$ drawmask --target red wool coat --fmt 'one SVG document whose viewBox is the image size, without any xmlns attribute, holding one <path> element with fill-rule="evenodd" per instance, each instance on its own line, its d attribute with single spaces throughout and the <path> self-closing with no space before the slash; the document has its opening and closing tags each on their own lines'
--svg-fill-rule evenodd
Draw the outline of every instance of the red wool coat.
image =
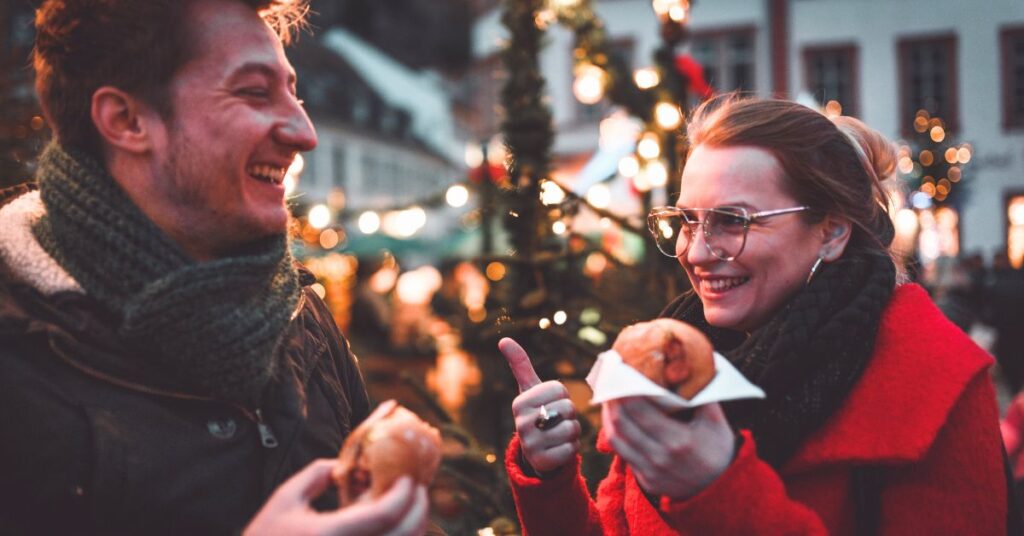
<svg viewBox="0 0 1024 536">
<path fill-rule="evenodd" d="M 542 481 L 525 475 L 517 462 L 521 447 L 514 437 L 506 454 L 506 464 L 525 536 L 553 535 L 772 534 L 854 534 L 855 513 L 850 480 L 851 468 L 858 465 L 882 465 L 880 535 L 959 534 L 986 535 L 1005 534 L 1006 488 L 994 391 L 987 371 L 992 359 L 943 316 L 920 286 L 904 285 L 897 288 L 882 317 L 874 354 L 861 380 L 831 420 L 807 440 L 779 473 L 757 456 L 755 442 L 748 433 L 733 463 L 714 483 L 687 501 L 662 497 L 657 508 L 647 500 L 627 465 L 616 455 L 607 478 L 600 485 L 596 501 L 590 499 L 578 468 Z"/>
</svg>

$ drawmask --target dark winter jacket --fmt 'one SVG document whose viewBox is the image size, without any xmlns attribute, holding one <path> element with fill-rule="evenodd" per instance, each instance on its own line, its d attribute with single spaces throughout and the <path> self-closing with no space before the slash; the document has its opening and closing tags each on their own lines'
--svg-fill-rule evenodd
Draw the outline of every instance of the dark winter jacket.
<svg viewBox="0 0 1024 536">
<path fill-rule="evenodd" d="M 47 261 L 33 257 L 33 248 L 27 246 L 0 258 L 0 531 L 4 533 L 71 533 L 198 534 L 239 532 L 278 485 L 315 458 L 335 456 L 348 432 L 368 414 L 369 403 L 357 363 L 324 304 L 309 288 L 304 288 L 299 311 L 289 327 L 276 375 L 258 407 L 245 407 L 152 386 L 161 384 L 146 367 L 145 349 L 123 347 L 98 303 L 76 289 L 73 279 L 50 264 L 33 272 L 35 281 L 26 282 L 11 265 Z M 3 220 L 4 210 L 22 190 L 0 197 L 0 241 L 12 239 L 13 227 Z M 302 270 L 304 285 L 312 283 L 312 275 Z"/>
<path fill-rule="evenodd" d="M 854 535 L 859 528 L 851 478 L 854 467 L 876 467 L 879 475 L 878 535 L 958 534 L 989 535 L 1006 534 L 1007 506 L 1006 481 L 1003 473 L 997 409 L 988 370 L 992 359 L 944 317 L 919 285 L 899 286 L 882 316 L 874 353 L 863 376 L 831 420 L 808 439 L 779 473 L 758 457 L 754 438 L 744 431 L 744 441 L 730 467 L 711 485 L 686 501 L 663 497 L 653 506 L 622 459 L 616 456 L 595 500 L 591 500 L 578 470 L 566 470 L 547 481 L 527 476 L 518 464 L 521 447 L 516 437 L 507 451 L 506 464 L 525 534 L 533 536 L 713 534 L 718 535 Z M 610 451 L 610 444 L 599 440 L 598 449 Z"/>
</svg>

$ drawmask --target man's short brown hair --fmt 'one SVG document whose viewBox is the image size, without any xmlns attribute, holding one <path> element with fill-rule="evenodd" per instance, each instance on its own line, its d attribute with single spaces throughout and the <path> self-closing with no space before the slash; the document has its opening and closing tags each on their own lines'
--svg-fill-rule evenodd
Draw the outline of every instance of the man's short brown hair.
<svg viewBox="0 0 1024 536">
<path fill-rule="evenodd" d="M 100 138 L 91 118 L 91 102 L 93 93 L 102 86 L 113 86 L 141 99 L 153 107 L 165 118 L 171 117 L 173 112 L 168 91 L 169 83 L 178 70 L 191 56 L 190 35 L 186 17 L 189 0 L 47 0 L 36 13 L 36 41 L 33 56 L 36 75 L 36 88 L 44 111 L 59 141 L 66 146 L 76 147 L 102 159 Z M 307 10 L 306 0 L 237 0 L 255 9 L 286 43 L 289 39 L 291 30 L 302 23 Z"/>
</svg>

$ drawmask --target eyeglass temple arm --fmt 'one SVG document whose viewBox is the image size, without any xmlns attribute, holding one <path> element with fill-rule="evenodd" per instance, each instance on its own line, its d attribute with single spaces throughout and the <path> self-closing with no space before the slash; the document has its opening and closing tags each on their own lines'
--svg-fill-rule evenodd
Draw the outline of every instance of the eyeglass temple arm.
<svg viewBox="0 0 1024 536">
<path fill-rule="evenodd" d="M 763 211 L 748 215 L 749 220 L 756 220 L 756 219 L 802 211 L 809 210 L 810 206 L 802 206 L 790 208 Z"/>
</svg>

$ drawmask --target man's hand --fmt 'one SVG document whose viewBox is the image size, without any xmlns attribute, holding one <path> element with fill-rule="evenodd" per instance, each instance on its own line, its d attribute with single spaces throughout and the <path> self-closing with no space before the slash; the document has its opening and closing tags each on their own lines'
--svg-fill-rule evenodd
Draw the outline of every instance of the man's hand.
<svg viewBox="0 0 1024 536">
<path fill-rule="evenodd" d="M 602 411 L 603 430 L 613 449 L 631 468 L 640 486 L 648 493 L 667 496 L 674 499 L 686 499 L 698 493 L 720 476 L 730 464 L 735 451 L 735 437 L 719 404 L 709 404 L 696 408 L 692 421 L 682 422 L 670 416 L 659 406 L 644 397 L 633 397 L 606 402 Z"/>
<path fill-rule="evenodd" d="M 541 382 L 534 369 L 528 355 L 520 345 L 510 338 L 504 338 L 499 343 L 499 348 L 508 362 L 522 392 L 512 402 L 512 410 L 517 431 L 525 460 L 534 471 L 542 473 L 551 472 L 574 460 L 579 448 L 580 425 L 576 417 L 576 411 L 566 388 L 558 381 Z M 542 404 L 550 412 L 556 412 L 565 419 L 549 429 L 541 430 L 536 424 Z"/>
<path fill-rule="evenodd" d="M 277 535 L 282 534 L 367 536 L 385 535 L 390 536 L 411 536 L 424 534 L 428 520 L 429 503 L 426 487 L 414 484 L 410 477 L 402 477 L 385 494 L 374 500 L 345 507 L 333 512 L 316 512 L 309 504 L 327 489 L 336 460 L 322 459 L 311 463 L 280 486 L 271 496 L 244 531 L 245 536 Z"/>
</svg>

